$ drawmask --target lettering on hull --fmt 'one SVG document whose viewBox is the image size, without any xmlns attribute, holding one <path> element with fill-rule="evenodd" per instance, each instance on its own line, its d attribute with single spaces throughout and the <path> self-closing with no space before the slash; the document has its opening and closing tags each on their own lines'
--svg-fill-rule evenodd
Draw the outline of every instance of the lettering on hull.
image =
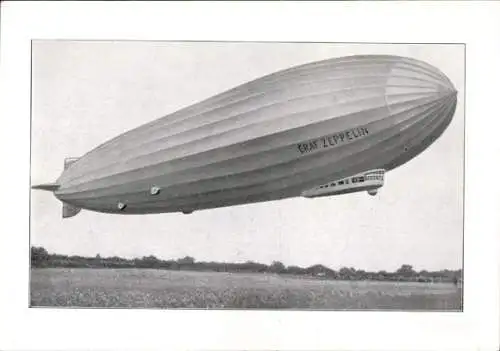
<svg viewBox="0 0 500 351">
<path fill-rule="evenodd" d="M 368 128 L 364 127 L 360 127 L 351 129 L 327 136 L 312 140 L 307 142 L 297 144 L 298 151 L 302 154 L 313 152 L 318 150 L 336 146 L 356 139 L 362 137 L 367 136 L 369 133 Z"/>
</svg>

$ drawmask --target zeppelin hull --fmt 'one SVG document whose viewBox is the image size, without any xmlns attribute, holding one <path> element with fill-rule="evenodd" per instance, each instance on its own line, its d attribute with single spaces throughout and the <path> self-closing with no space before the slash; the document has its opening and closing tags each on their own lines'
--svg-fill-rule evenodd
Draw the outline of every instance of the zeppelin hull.
<svg viewBox="0 0 500 351">
<path fill-rule="evenodd" d="M 60 186 L 55 194 L 62 201 L 91 210 L 129 214 L 188 211 L 299 196 L 304 190 L 332 180 L 339 179 L 371 169 L 380 168 L 389 170 L 406 162 L 420 153 L 439 137 L 449 124 L 455 111 L 456 91 L 446 76 L 430 65 L 412 59 L 390 56 L 354 56 L 316 62 L 281 71 L 245 84 L 128 132 L 96 148 L 72 164 L 57 181 Z"/>
</svg>

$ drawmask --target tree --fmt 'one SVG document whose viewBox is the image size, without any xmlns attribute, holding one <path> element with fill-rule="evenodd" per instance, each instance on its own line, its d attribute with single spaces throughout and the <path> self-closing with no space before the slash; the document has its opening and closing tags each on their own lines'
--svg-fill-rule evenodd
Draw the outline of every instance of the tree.
<svg viewBox="0 0 500 351">
<path fill-rule="evenodd" d="M 159 266 L 160 261 L 153 255 L 148 255 L 150 256 L 143 256 L 142 259 L 134 259 L 136 267 L 143 268 L 155 268 Z"/>
<path fill-rule="evenodd" d="M 193 257 L 189 256 L 185 256 L 184 258 L 181 258 L 177 260 L 177 263 L 180 265 L 191 265 L 195 263 L 195 259 Z"/>
<path fill-rule="evenodd" d="M 407 264 L 403 264 L 396 272 L 397 274 L 402 276 L 405 277 L 409 277 L 413 276 L 416 272 L 414 271 L 412 266 Z"/>
<path fill-rule="evenodd" d="M 237 270 L 252 272 L 261 272 L 266 271 L 267 267 L 266 265 L 252 261 L 247 261 L 243 263 L 237 265 Z"/>
<path fill-rule="evenodd" d="M 39 267 L 44 265 L 48 262 L 49 256 L 49 255 L 46 249 L 42 247 L 31 247 L 31 263 L 32 267 Z"/>
<path fill-rule="evenodd" d="M 279 261 L 273 261 L 271 265 L 269 267 L 269 272 L 276 273 L 281 273 L 285 271 L 286 269 L 283 263 Z"/>
<path fill-rule="evenodd" d="M 158 260 L 154 255 L 148 255 L 150 256 L 145 256 L 141 259 L 144 261 L 153 262 L 159 261 Z"/>
<path fill-rule="evenodd" d="M 339 271 L 339 275 L 341 279 L 347 280 L 351 280 L 355 278 L 355 276 L 356 270 L 353 268 L 342 267 Z"/>
<path fill-rule="evenodd" d="M 360 269 L 355 271 L 355 275 L 356 279 L 361 280 L 363 280 L 367 278 L 368 274 L 369 273 L 364 270 Z"/>
<path fill-rule="evenodd" d="M 306 273 L 309 274 L 316 276 L 327 276 L 332 277 L 336 275 L 334 271 L 333 271 L 327 267 L 320 264 L 316 264 L 305 269 Z"/>
<path fill-rule="evenodd" d="M 303 274 L 305 273 L 305 269 L 295 265 L 291 265 L 293 266 L 288 266 L 286 270 L 287 270 L 288 273 L 298 275 Z"/>
</svg>

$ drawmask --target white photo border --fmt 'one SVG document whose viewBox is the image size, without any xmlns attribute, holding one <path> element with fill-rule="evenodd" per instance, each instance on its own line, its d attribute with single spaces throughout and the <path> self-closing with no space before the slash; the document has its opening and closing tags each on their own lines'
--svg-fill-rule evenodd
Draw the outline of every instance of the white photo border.
<svg viewBox="0 0 500 351">
<path fill-rule="evenodd" d="M 495 135 L 499 125 L 498 89 L 500 50 L 499 4 L 492 2 L 366 2 L 356 3 L 334 2 L 270 2 L 257 3 L 216 2 L 3 2 L 1 17 L 0 70 L 0 91 L 3 126 L 0 130 L 3 195 L 0 212 L 3 218 L 0 239 L 0 349 L 10 350 L 73 349 L 125 350 L 232 349 L 260 350 L 264 349 L 421 350 L 498 349 L 499 309 L 499 287 L 498 244 L 500 191 L 491 183 L 497 173 L 500 139 Z M 348 42 L 365 43 L 454 43 L 466 45 L 466 141 L 464 268 L 464 311 L 457 313 L 412 312 L 236 311 L 28 309 L 29 247 L 30 70 L 31 64 L 31 43 L 33 39 L 215 40 L 230 41 Z"/>
</svg>

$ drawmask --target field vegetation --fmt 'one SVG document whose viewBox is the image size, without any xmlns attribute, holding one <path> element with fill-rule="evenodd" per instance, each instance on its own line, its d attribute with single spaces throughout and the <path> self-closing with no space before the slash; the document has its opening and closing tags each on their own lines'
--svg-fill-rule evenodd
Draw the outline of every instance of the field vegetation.
<svg viewBox="0 0 500 351">
<path fill-rule="evenodd" d="M 172 260 L 162 260 L 152 256 L 129 259 L 117 257 L 87 257 L 50 254 L 42 247 L 33 247 L 31 251 L 31 306 L 130 308 L 209 308 L 354 310 L 462 310 L 462 270 L 423 271 L 417 272 L 409 265 L 403 265 L 394 272 L 371 272 L 345 267 L 335 271 L 320 264 L 308 267 L 286 266 L 279 261 L 269 265 L 253 262 L 234 263 L 214 262 L 198 262 L 190 256 Z"/>
<path fill-rule="evenodd" d="M 126 308 L 186 308 L 211 309 L 215 308 L 244 309 L 301 309 L 336 310 L 461 310 L 461 288 L 449 283 L 385 282 L 373 281 L 343 281 L 290 276 L 271 273 L 244 273 L 177 271 L 156 269 L 130 268 L 98 268 L 94 269 L 76 268 L 33 268 L 31 275 L 31 306 Z"/>
<path fill-rule="evenodd" d="M 119 269 L 144 268 L 161 270 L 180 271 L 215 272 L 236 273 L 269 273 L 290 276 L 334 280 L 365 281 L 363 280 L 382 281 L 436 282 L 448 282 L 458 284 L 462 281 L 462 270 L 449 270 L 429 271 L 423 270 L 416 272 L 411 265 L 403 264 L 400 268 L 393 272 L 382 271 L 372 272 L 350 267 L 345 267 L 335 270 L 319 264 L 308 267 L 290 266 L 285 266 L 282 262 L 276 261 L 269 265 L 250 261 L 239 263 L 215 262 L 198 262 L 192 257 L 188 256 L 177 259 L 163 260 L 151 255 L 140 258 L 129 259 L 118 257 L 102 257 L 98 254 L 94 257 L 71 256 L 56 254 L 50 254 L 42 247 L 31 247 L 31 267 L 36 268 L 112 268 Z"/>
</svg>

